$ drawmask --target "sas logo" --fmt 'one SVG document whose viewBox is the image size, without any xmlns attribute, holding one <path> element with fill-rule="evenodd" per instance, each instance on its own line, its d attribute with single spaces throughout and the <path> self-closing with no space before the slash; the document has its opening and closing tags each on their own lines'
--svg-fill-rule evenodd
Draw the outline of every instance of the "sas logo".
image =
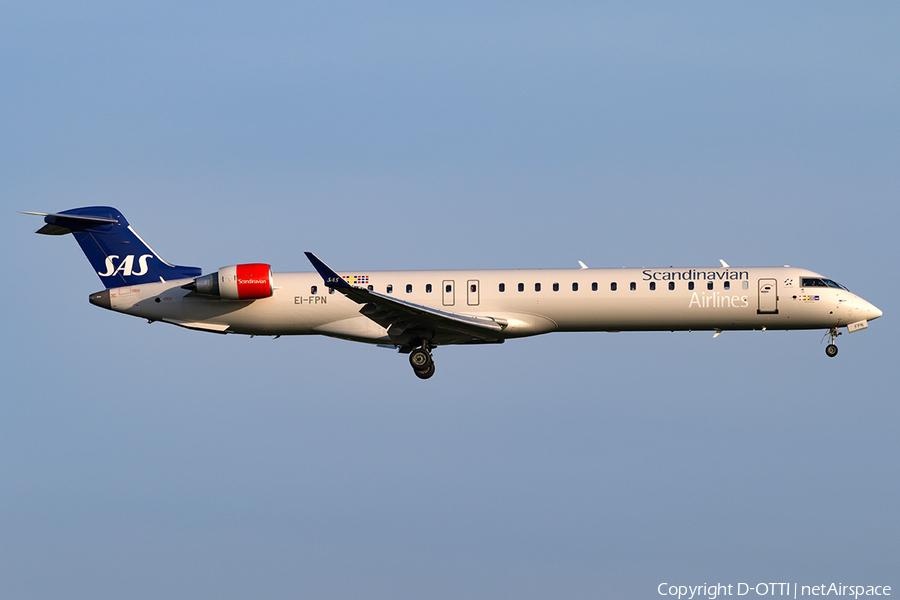
<svg viewBox="0 0 900 600">
<path fill-rule="evenodd" d="M 154 256 L 151 254 L 143 254 L 138 259 L 138 270 L 134 271 L 134 265 L 135 255 L 127 255 L 117 266 L 114 261 L 120 258 L 118 255 L 110 255 L 105 258 L 105 272 L 97 272 L 100 277 L 108 277 L 117 275 L 130 276 L 136 276 L 145 275 L 148 271 L 148 267 L 147 263 L 148 259 Z"/>
</svg>

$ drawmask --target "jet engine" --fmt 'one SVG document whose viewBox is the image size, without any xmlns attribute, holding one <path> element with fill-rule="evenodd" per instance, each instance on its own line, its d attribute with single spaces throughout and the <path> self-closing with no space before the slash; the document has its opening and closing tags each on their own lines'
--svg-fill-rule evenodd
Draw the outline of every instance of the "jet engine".
<svg viewBox="0 0 900 600">
<path fill-rule="evenodd" d="M 192 282 L 182 287 L 202 295 L 216 296 L 226 300 L 252 300 L 271 297 L 274 291 L 271 268 L 269 264 L 253 263 L 223 267 L 214 273 L 198 277 Z"/>
</svg>

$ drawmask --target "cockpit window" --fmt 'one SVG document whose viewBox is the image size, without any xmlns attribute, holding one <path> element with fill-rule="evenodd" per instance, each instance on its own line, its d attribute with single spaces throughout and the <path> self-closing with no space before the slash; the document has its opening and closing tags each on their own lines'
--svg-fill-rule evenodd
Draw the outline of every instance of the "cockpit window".
<svg viewBox="0 0 900 600">
<path fill-rule="evenodd" d="M 847 290 L 847 288 L 830 279 L 820 278 L 802 278 L 802 287 L 828 287 Z"/>
</svg>

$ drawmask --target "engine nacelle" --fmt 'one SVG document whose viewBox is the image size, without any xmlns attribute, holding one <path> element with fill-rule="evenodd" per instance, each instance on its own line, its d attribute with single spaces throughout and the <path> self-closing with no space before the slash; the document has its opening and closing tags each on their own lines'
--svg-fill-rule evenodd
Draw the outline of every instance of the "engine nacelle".
<svg viewBox="0 0 900 600">
<path fill-rule="evenodd" d="M 228 300 L 252 300 L 271 297 L 274 292 L 271 268 L 269 264 L 253 263 L 223 267 L 216 272 L 196 278 L 193 283 L 183 286 L 199 294 L 215 296 Z"/>
</svg>

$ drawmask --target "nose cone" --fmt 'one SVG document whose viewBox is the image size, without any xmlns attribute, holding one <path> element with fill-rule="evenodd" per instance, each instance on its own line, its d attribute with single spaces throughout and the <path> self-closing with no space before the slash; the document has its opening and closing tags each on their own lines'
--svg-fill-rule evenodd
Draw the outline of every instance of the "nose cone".
<svg viewBox="0 0 900 600">
<path fill-rule="evenodd" d="M 868 320 L 876 319 L 882 316 L 883 312 L 879 309 L 873 305 L 869 304 L 868 308 L 869 312 Z"/>
</svg>

